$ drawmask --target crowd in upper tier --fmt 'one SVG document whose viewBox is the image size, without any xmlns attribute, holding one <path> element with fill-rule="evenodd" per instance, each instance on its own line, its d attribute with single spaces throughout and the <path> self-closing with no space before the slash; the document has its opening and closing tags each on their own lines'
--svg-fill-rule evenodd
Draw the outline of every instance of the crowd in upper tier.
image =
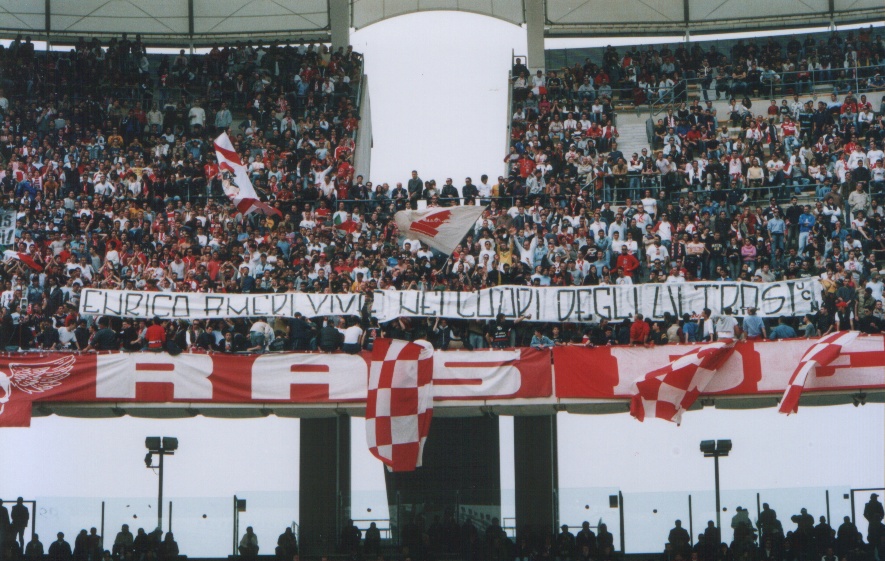
<svg viewBox="0 0 885 561">
<path fill-rule="evenodd" d="M 71 347 L 80 318 L 76 311 L 83 286 L 158 291 L 249 292 L 366 292 L 361 328 L 372 326 L 368 311 L 374 289 L 435 289 L 469 291 L 502 284 L 557 286 L 729 280 L 752 282 L 814 277 L 823 281 L 831 326 L 841 309 L 875 332 L 885 323 L 878 263 L 885 257 L 885 228 L 882 107 L 848 91 L 823 102 L 802 93 L 763 109 L 744 100 L 728 115 L 716 115 L 698 100 L 672 108 L 656 127 L 656 144 L 628 157 L 618 150 L 612 103 L 597 91 L 587 97 L 547 81 L 536 87 L 564 94 L 536 101 L 530 88 L 514 107 L 513 140 L 504 175 L 463 180 L 422 178 L 417 169 L 400 182 L 374 182 L 355 173 L 354 138 L 360 126 L 358 100 L 363 58 L 349 48 L 332 50 L 323 45 L 227 45 L 203 55 L 147 56 L 142 39 L 125 37 L 105 43 L 81 40 L 69 53 L 37 53 L 28 38 L 0 50 L 4 92 L 0 92 L 1 207 L 16 210 L 15 257 L 0 266 L 3 343 L 40 340 L 39 346 L 55 347 L 59 336 Z M 450 258 L 398 233 L 393 214 L 401 209 L 463 204 L 489 206 Z M 281 216 L 242 215 L 223 194 L 211 139 L 227 130 L 258 192 Z M 881 62 L 881 38 L 863 29 L 856 35 L 833 34 L 826 42 Z M 776 51 L 774 38 L 731 50 L 735 65 Z M 227 329 L 248 337 L 251 327 L 218 322 L 215 344 Z M 582 69 L 589 77 L 602 70 L 591 65 Z M 721 130 L 723 118 L 738 126 Z"/>
</svg>

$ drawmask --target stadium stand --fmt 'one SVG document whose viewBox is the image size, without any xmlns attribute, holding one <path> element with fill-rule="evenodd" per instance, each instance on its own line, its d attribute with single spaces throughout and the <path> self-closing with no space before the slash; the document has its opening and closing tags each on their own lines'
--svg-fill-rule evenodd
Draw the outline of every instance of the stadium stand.
<svg viewBox="0 0 885 561">
<path fill-rule="evenodd" d="M 415 171 L 404 187 L 355 177 L 352 157 L 359 113 L 357 89 L 362 75 L 362 57 L 348 48 L 334 52 L 317 45 L 226 45 L 201 56 L 148 56 L 139 36 L 79 42 L 68 54 L 36 53 L 29 39 L 17 40 L 0 55 L 6 69 L 0 151 L 6 162 L 2 180 L 3 204 L 17 207 L 18 259 L 7 259 L 2 270 L 0 337 L 5 347 L 88 350 L 148 348 L 148 323 L 79 317 L 77 307 L 83 286 L 163 291 L 367 293 L 359 320 L 288 318 L 199 322 L 161 321 L 158 326 L 179 349 L 235 352 L 340 348 L 345 330 L 365 348 L 380 334 L 429 336 L 439 347 L 487 348 L 492 324 L 476 321 L 397 320 L 380 327 L 370 314 L 373 289 L 472 290 L 503 284 L 550 286 L 819 278 L 826 288 L 822 312 L 801 322 L 804 336 L 853 327 L 876 333 L 885 325 L 878 261 L 885 257 L 885 229 L 882 107 L 852 91 L 815 101 L 800 93 L 764 109 L 746 97 L 721 113 L 674 84 L 665 86 L 687 103 L 669 107 L 653 128 L 654 144 L 630 157 L 618 149 L 617 114 L 608 90 L 613 68 L 632 56 L 605 49 L 603 66 L 574 67 L 572 79 L 542 73 L 528 81 L 517 64 L 507 172 L 496 180 L 427 182 Z M 529 346 L 535 336 L 559 344 L 661 344 L 699 340 L 696 317 L 668 317 L 640 340 L 630 336 L 631 321 L 612 326 L 594 324 L 516 325 L 510 344 Z M 415 241 L 401 240 L 391 216 L 405 207 L 482 204 L 490 207 L 449 260 Z M 257 189 L 283 216 L 240 215 L 223 195 L 210 139 L 228 129 Z M 796 40 L 766 39 L 734 46 L 715 63 L 733 68 L 725 94 L 749 95 L 754 80 L 733 78 L 735 68 L 770 63 L 785 52 L 796 59 Z M 826 46 L 869 68 L 882 66 L 883 39 L 862 29 L 857 35 L 828 34 L 826 43 L 798 45 L 803 57 Z M 639 77 L 660 61 L 697 78 L 695 50 L 681 47 L 672 53 L 650 50 L 637 54 Z M 790 336 L 796 332 L 749 318 L 749 336 Z M 867 88 L 878 84 L 876 74 L 864 79 Z"/>
</svg>

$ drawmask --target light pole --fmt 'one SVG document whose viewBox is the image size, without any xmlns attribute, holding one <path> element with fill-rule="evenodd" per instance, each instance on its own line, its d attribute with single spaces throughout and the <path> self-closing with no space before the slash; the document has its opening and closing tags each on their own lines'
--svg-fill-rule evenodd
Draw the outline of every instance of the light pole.
<svg viewBox="0 0 885 561">
<path fill-rule="evenodd" d="M 153 468 L 152 461 L 155 454 L 159 456 L 159 463 L 157 467 L 159 471 L 158 498 L 158 519 L 157 528 L 162 530 L 163 502 L 164 455 L 173 455 L 178 446 L 178 438 L 168 437 L 146 437 L 145 441 L 145 445 L 148 451 L 144 459 L 146 468 Z"/>
<path fill-rule="evenodd" d="M 714 457 L 715 488 L 716 510 L 716 519 L 717 529 L 721 530 L 721 523 L 720 519 L 721 515 L 720 498 L 719 463 L 719 458 L 728 456 L 732 446 L 731 440 L 705 440 L 700 442 L 700 449 L 705 457 Z"/>
</svg>

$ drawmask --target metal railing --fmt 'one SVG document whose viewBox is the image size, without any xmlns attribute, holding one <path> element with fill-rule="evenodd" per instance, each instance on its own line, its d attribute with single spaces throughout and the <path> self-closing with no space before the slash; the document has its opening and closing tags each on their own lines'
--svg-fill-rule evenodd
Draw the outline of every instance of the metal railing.
<svg viewBox="0 0 885 561">
<path fill-rule="evenodd" d="M 885 73 L 885 64 L 859 67 L 809 71 L 775 72 L 771 75 L 760 75 L 759 80 L 749 81 L 727 77 L 714 76 L 710 83 L 710 88 L 704 88 L 704 77 L 684 77 L 674 82 L 674 86 L 668 87 L 668 91 L 660 94 L 658 84 L 651 84 L 643 91 L 645 98 L 642 105 L 657 107 L 682 101 L 690 95 L 692 86 L 697 86 L 697 95 L 708 98 L 707 92 L 711 89 L 715 92 L 723 93 L 730 97 L 740 96 L 769 98 L 795 94 L 802 95 L 813 95 L 822 86 L 833 86 L 833 93 L 842 94 L 851 91 L 856 94 L 885 89 L 885 84 L 870 83 L 870 79 L 877 73 Z M 618 84 L 609 84 L 612 104 L 629 102 L 636 107 L 636 90 L 642 90 L 637 83 L 623 81 Z M 577 100 L 586 98 L 593 100 L 600 96 L 598 88 L 591 94 L 584 94 L 576 89 L 561 88 L 558 99 Z M 684 84 L 684 95 L 679 89 Z M 847 74 L 843 77 L 838 74 L 843 71 Z M 552 96 L 548 92 L 548 100 Z"/>
</svg>

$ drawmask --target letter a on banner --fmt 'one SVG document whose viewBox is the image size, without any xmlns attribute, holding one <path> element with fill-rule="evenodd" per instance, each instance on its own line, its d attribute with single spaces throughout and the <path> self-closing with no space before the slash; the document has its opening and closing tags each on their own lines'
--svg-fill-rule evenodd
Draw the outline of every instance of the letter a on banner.
<svg viewBox="0 0 885 561">
<path fill-rule="evenodd" d="M 433 409 L 433 347 L 426 341 L 407 342 L 399 340 L 379 339 L 374 342 L 368 385 L 366 412 L 366 428 L 367 442 L 370 452 L 393 471 L 413 471 L 421 465 L 423 450 L 429 430 Z"/>
</svg>

